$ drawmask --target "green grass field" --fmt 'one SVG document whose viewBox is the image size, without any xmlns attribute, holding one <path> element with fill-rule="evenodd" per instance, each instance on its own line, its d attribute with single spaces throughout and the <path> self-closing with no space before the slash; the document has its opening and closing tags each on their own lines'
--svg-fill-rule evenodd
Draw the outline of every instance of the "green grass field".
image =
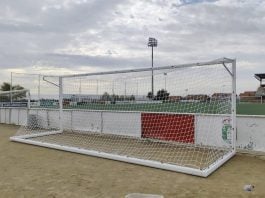
<svg viewBox="0 0 265 198">
<path fill-rule="evenodd" d="M 237 104 L 237 114 L 248 115 L 265 115 L 265 104 L 246 103 L 239 103 L 241 104 Z"/>
<path fill-rule="evenodd" d="M 163 103 L 141 104 L 103 104 L 87 103 L 87 104 L 72 106 L 65 107 L 65 108 L 74 109 L 80 109 L 101 110 L 107 110 L 128 111 L 140 111 L 159 112 L 169 112 L 190 113 L 208 113 L 215 114 L 220 113 L 222 107 L 217 104 L 213 103 Z"/>
<path fill-rule="evenodd" d="M 228 113 L 230 108 L 229 106 L 225 106 L 221 103 L 216 103 L 202 102 L 200 103 L 171 103 L 149 104 L 100 104 L 88 103 L 83 105 L 71 106 L 66 106 L 63 108 L 70 109 L 79 109 L 102 110 L 107 110 L 128 111 L 138 111 L 161 112 L 168 112 L 191 113 L 201 113 L 218 114 L 222 114 Z M 265 104 L 243 103 L 239 103 L 241 104 L 237 104 L 237 114 L 250 115 L 265 115 Z"/>
</svg>

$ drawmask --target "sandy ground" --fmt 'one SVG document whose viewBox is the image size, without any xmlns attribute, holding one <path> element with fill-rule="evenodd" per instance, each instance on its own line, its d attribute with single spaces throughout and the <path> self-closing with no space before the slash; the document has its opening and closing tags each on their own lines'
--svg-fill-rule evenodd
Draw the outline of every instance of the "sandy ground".
<svg viewBox="0 0 265 198">
<path fill-rule="evenodd" d="M 126 194 L 135 192 L 155 194 L 162 194 L 165 198 L 176 197 L 221 197 L 265 197 L 265 156 L 237 155 L 217 171 L 207 178 L 203 178 L 167 171 L 114 161 L 49 149 L 20 143 L 11 142 L 7 139 L 14 134 L 18 128 L 14 126 L 0 125 L 0 197 L 6 198 L 11 197 L 57 197 L 76 197 L 80 198 L 84 197 L 123 198 Z M 253 192 L 245 192 L 242 187 L 246 184 L 252 184 L 256 186 Z"/>
</svg>

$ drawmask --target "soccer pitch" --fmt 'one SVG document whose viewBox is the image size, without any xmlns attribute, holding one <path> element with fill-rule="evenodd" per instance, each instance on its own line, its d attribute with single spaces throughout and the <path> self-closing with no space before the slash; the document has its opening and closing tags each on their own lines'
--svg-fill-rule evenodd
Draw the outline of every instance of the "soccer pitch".
<svg viewBox="0 0 265 198">
<path fill-rule="evenodd" d="M 237 104 L 237 114 L 248 115 L 265 115 L 265 104 L 246 103 L 239 103 L 241 104 Z"/>
<path fill-rule="evenodd" d="M 191 113 L 202 113 L 215 114 L 219 113 L 220 115 L 220 111 L 222 111 L 223 106 L 219 104 L 221 103 L 199 102 L 196 103 L 192 102 L 183 102 L 173 103 L 165 102 L 165 103 L 133 104 L 102 104 L 90 103 L 82 104 L 71 106 L 66 106 L 63 108 L 68 109 L 82 109 L 97 110 L 124 111 L 135 111 L 160 112 Z M 227 110 L 226 108 L 224 111 Z"/>
<path fill-rule="evenodd" d="M 198 113 L 217 114 L 221 114 L 223 106 L 219 103 L 211 102 L 196 102 L 198 103 L 190 102 L 184 102 L 172 103 L 166 102 L 165 103 L 161 103 L 139 104 L 102 104 L 90 103 L 82 104 L 71 106 L 65 106 L 64 109 L 85 109 L 94 110 L 127 111 L 140 111 L 155 112 L 190 113 Z M 265 104 L 243 103 L 239 103 L 241 104 L 237 104 L 237 114 L 246 115 L 265 115 Z M 225 108 L 224 111 L 225 113 Z"/>
</svg>

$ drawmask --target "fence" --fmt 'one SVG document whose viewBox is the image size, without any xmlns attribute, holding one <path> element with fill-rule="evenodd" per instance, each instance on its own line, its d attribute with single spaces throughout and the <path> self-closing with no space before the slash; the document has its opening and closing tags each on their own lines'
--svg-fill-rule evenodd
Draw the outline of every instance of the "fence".
<svg viewBox="0 0 265 198">
<path fill-rule="evenodd" d="M 248 151 L 258 151 L 265 152 L 265 116 L 241 115 L 237 115 L 237 137 L 236 144 L 238 149 L 242 149 Z M 108 122 L 115 117 L 120 120 L 126 116 L 126 112 L 119 116 L 112 116 L 110 112 L 97 111 L 98 117 L 91 117 L 91 111 L 85 110 L 84 111 L 71 109 L 69 110 L 65 110 L 64 114 L 68 114 L 73 119 L 64 125 L 69 130 L 73 130 L 77 129 L 80 130 L 84 129 L 85 130 L 89 129 L 92 131 L 108 131 L 109 128 L 112 127 L 112 131 L 115 131 L 115 126 L 108 124 L 114 121 Z M 0 110 L 0 123 L 7 124 L 24 125 L 26 122 L 27 113 L 27 109 L 22 107 L 2 107 Z M 46 109 L 44 112 L 43 110 L 38 112 L 38 108 L 30 110 L 42 117 L 46 120 L 49 120 L 48 124 L 51 126 L 55 125 L 54 126 L 58 125 L 58 110 L 52 109 Z M 140 133 L 141 125 L 139 116 L 135 113 L 133 113 L 134 118 L 132 119 L 135 123 L 129 123 L 130 126 L 132 126 L 130 135 L 134 136 L 138 136 Z M 196 115 L 196 120 L 197 124 L 203 123 L 205 120 L 203 116 Z M 88 118 L 92 119 L 97 120 L 98 125 L 94 125 L 92 126 L 88 120 Z M 220 121 L 224 118 L 220 115 L 217 115 L 215 119 L 219 119 Z M 82 117 L 87 120 L 81 120 L 74 119 L 77 117 Z M 197 131 L 195 135 L 198 137 L 202 131 Z M 197 138 L 197 143 L 201 143 L 199 138 Z M 84 116 L 79 116 L 75 114 L 81 114 Z M 127 116 L 133 116 L 131 114 Z"/>
<path fill-rule="evenodd" d="M 239 101 L 237 102 L 242 103 L 257 103 L 261 104 L 265 103 L 265 96 L 240 96 Z"/>
</svg>

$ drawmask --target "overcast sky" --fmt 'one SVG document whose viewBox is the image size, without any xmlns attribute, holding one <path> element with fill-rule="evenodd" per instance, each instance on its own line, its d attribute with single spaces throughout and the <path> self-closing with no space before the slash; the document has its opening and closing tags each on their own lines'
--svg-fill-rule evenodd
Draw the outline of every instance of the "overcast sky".
<svg viewBox="0 0 265 198">
<path fill-rule="evenodd" d="M 158 39 L 158 46 L 155 50 L 155 66 L 159 66 L 193 62 L 211 60 L 222 57 L 237 58 L 238 92 L 245 90 L 256 90 L 259 82 L 253 78 L 254 73 L 265 73 L 265 1 L 259 0 L 171 0 L 111 0 L 0 0 L 0 66 L 1 70 L 0 77 L 0 82 L 9 81 L 10 72 L 45 73 L 63 75 L 61 74 L 78 73 L 145 67 L 150 67 L 150 50 L 147 46 L 148 37 L 152 36 Z"/>
</svg>

